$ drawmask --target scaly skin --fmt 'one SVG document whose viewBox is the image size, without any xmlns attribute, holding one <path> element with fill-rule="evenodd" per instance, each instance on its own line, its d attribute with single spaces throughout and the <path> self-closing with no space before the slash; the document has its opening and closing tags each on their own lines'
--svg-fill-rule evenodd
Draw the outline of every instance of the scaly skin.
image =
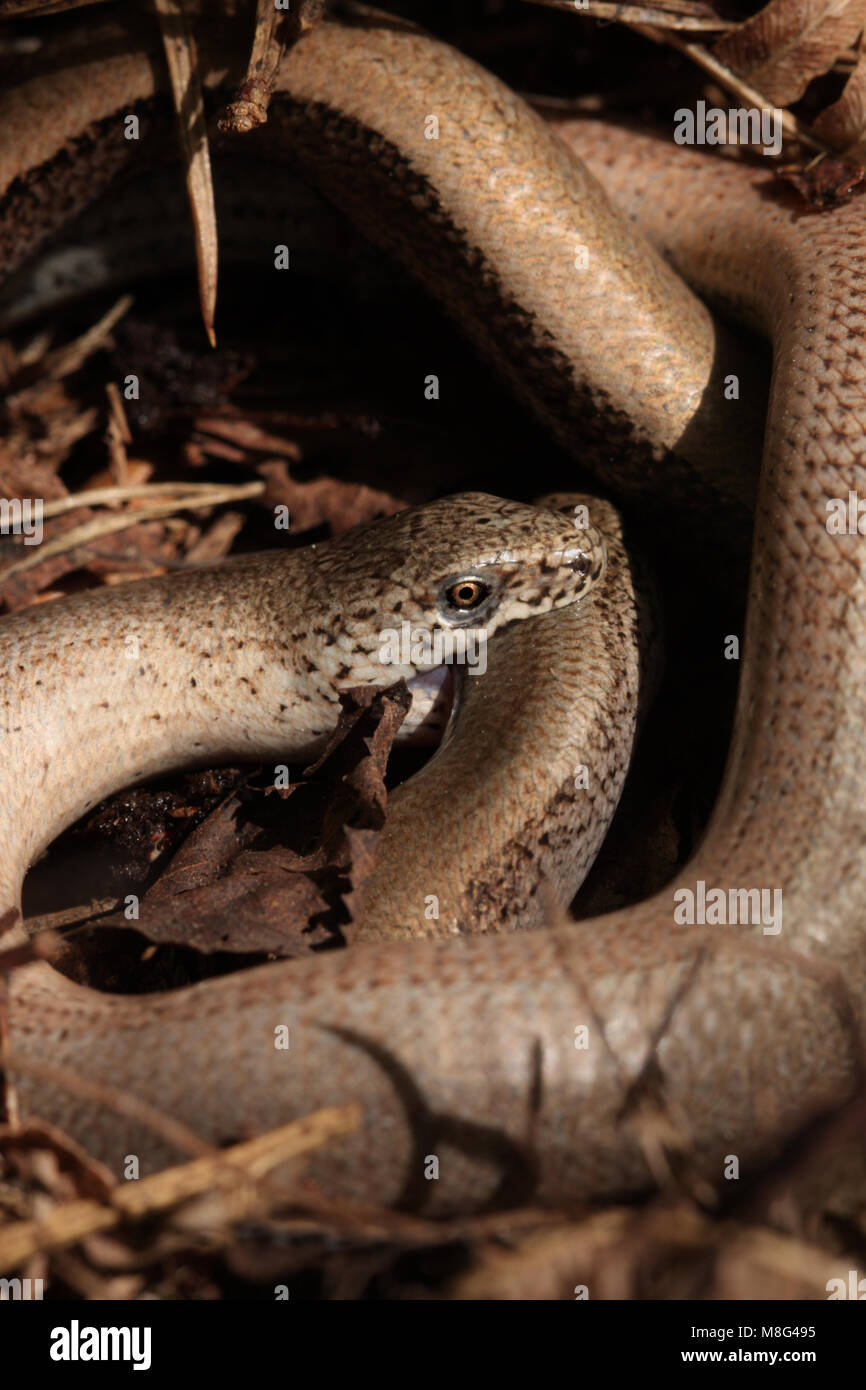
<svg viewBox="0 0 866 1390">
<path fill-rule="evenodd" d="M 266 757 L 311 758 L 337 722 L 340 693 L 362 685 L 386 686 L 435 668 L 435 653 L 409 649 L 406 664 L 381 660 L 385 636 L 408 622 L 411 635 L 479 628 L 492 640 L 501 626 L 550 613 L 589 594 L 605 570 L 606 544 L 596 525 L 577 530 L 571 517 L 474 492 L 405 511 L 327 542 L 297 550 L 235 558 L 221 565 L 87 593 L 7 617 L 0 625 L 0 725 L 6 757 L 0 828 L 4 857 L 0 878 L 0 915 L 16 903 L 23 871 L 58 833 L 111 791 L 178 767 Z M 490 597 L 464 613 L 451 607 L 448 592 L 471 581 L 485 584 Z"/>
<path fill-rule="evenodd" d="M 827 534 L 826 501 L 865 489 L 866 315 L 862 203 L 816 218 L 803 216 L 757 172 L 590 123 L 561 128 L 616 199 L 690 282 L 768 330 L 775 366 L 758 500 L 743 672 L 731 753 L 718 804 L 697 855 L 671 887 L 638 907 L 579 925 L 523 935 L 377 946 L 259 970 L 160 998 L 116 1000 L 19 974 L 11 989 L 14 1046 L 139 1093 L 219 1141 L 352 1097 L 364 1105 L 361 1133 L 314 1156 L 309 1170 L 332 1191 L 444 1213 L 499 1200 L 553 1202 L 639 1189 L 651 1181 L 635 1118 L 647 1090 L 666 1103 L 711 1179 L 720 1179 L 726 1154 L 737 1153 L 746 1172 L 808 1116 L 848 1094 L 855 1084 L 866 993 L 863 941 L 864 805 L 861 770 L 866 689 L 866 566 L 860 537 Z M 721 411 L 711 322 L 632 230 L 597 199 L 593 184 L 518 99 L 459 55 L 393 24 L 363 32 L 326 25 L 297 45 L 284 76 L 295 97 L 283 107 L 302 167 L 410 262 L 415 232 L 438 244 L 440 259 L 415 264 L 564 438 L 589 402 L 600 405 L 618 459 L 609 476 L 631 490 L 659 485 L 663 452 L 673 447 L 672 492 L 678 498 L 693 483 L 698 503 L 749 490 L 729 458 L 715 483 L 711 464 L 735 410 Z M 127 44 L 119 57 L 64 78 L 62 127 L 82 133 L 80 173 L 65 179 L 73 203 L 93 177 L 128 158 L 94 122 L 151 93 L 150 66 Z M 159 1163 L 170 1153 L 144 1131 L 20 1073 L 24 1101 L 65 1125 L 115 1166 L 126 1151 Z M 777 937 L 759 927 L 675 926 L 673 892 L 703 879 L 709 887 L 782 889 L 785 919 Z M 401 872 L 412 876 L 432 835 L 446 831 L 460 805 L 431 802 L 426 822 L 407 828 Z M 20 251 L 26 212 L 37 207 L 24 181 L 7 199 L 3 235 Z M 28 156 L 52 188 L 52 123 L 47 120 Z M 495 768 L 487 814 L 493 822 L 511 802 L 513 782 Z M 451 145 L 418 135 L 431 110 L 453 117 Z M 590 273 L 561 273 L 575 235 L 590 248 Z M 399 191 L 393 200 L 360 202 L 364 186 L 381 191 L 390 170 Z M 293 1030 L 288 1053 L 271 1048 L 276 1023 Z M 440 1181 L 422 1181 L 426 1153 L 440 1155 Z M 533 643 L 533 623 L 523 623 L 498 639 Z M 14 92 L 4 130 L 21 130 Z M 535 754 L 528 742 L 515 755 L 515 772 Z M 589 1027 L 588 1049 L 573 1046 L 579 1025 Z M 17 157 L 5 138 L 6 182 Z M 462 872 L 452 858 L 441 866 L 443 879 Z M 413 180 L 419 215 L 404 208 Z M 588 461 L 606 451 L 597 438 Z"/>
</svg>

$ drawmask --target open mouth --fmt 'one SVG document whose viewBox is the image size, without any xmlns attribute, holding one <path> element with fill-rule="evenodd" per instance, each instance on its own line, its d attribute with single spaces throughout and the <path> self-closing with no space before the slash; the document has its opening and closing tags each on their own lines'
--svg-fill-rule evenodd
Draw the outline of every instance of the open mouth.
<svg viewBox="0 0 866 1390">
<path fill-rule="evenodd" d="M 458 710 L 463 681 L 463 668 L 447 663 L 421 673 L 406 682 L 412 697 L 412 705 L 400 733 L 400 742 L 416 747 L 433 746 L 444 742 Z"/>
</svg>

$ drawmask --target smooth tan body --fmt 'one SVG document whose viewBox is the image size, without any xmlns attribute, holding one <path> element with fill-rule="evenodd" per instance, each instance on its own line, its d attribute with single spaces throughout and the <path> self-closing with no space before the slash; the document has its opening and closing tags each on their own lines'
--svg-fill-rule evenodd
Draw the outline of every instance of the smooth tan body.
<svg viewBox="0 0 866 1390">
<path fill-rule="evenodd" d="M 634 1119 L 647 1087 L 664 1102 L 711 1179 L 721 1178 L 726 1155 L 736 1153 L 747 1170 L 805 1119 L 854 1087 L 866 995 L 862 920 L 866 810 L 861 764 L 866 692 L 866 568 L 860 536 L 828 534 L 826 502 L 866 486 L 866 302 L 862 203 L 811 218 L 769 186 L 769 175 L 588 122 L 561 130 L 635 222 L 696 288 L 764 327 L 773 341 L 775 368 L 758 499 L 749 605 L 736 724 L 724 784 L 703 844 L 676 884 L 637 908 L 559 930 L 435 943 L 387 944 L 243 974 L 156 999 L 122 1000 L 57 990 L 23 971 L 10 985 L 15 1049 L 115 1083 L 221 1140 L 351 1097 L 364 1104 L 364 1131 L 314 1158 L 310 1170 L 334 1191 L 446 1212 L 494 1201 L 552 1201 L 640 1188 L 651 1181 Z M 700 306 L 602 203 L 550 135 L 520 101 L 459 55 L 393 25 L 364 32 L 325 26 L 296 47 L 284 78 L 296 95 L 284 118 L 301 166 L 411 264 L 418 227 L 441 249 L 442 262 L 415 264 L 564 439 L 592 401 L 614 435 L 588 449 L 614 482 L 636 492 L 668 485 L 658 459 L 674 449 L 669 482 L 675 503 L 694 485 L 698 507 L 750 493 L 735 439 L 714 483 L 713 461 L 728 435 L 753 439 L 754 426 L 718 406 L 727 348 Z M 148 1132 L 20 1074 L 24 1102 L 70 1128 L 115 1166 L 128 1151 L 157 1163 L 170 1155 Z M 149 62 L 127 49 L 52 94 L 79 131 L 151 91 Z M 701 882 L 725 889 L 782 889 L 783 929 L 675 925 L 674 890 Z M 474 169 L 417 134 L 425 115 L 444 104 L 466 131 Z M 602 277 L 561 272 L 576 235 Z M 407 830 L 403 870 L 411 877 L 432 836 L 429 819 L 416 846 Z M 488 804 L 491 820 L 510 812 L 511 781 L 501 776 Z M 14 243 L 27 200 L 15 196 L 2 235 Z M 446 846 L 455 806 L 430 806 Z M 276 1053 L 269 1040 L 278 1024 L 291 1026 L 291 1051 Z M 51 158 L 52 136 L 28 148 L 29 163 Z M 423 1182 L 423 1158 L 440 1155 L 440 1181 Z M 13 92 L 4 130 L 16 130 L 22 106 Z M 391 204 L 360 197 L 391 185 Z M 502 318 L 482 317 L 493 292 Z M 586 1026 L 590 1046 L 575 1048 L 575 1030 Z M 442 860 L 449 876 L 462 872 L 453 854 Z"/>
</svg>

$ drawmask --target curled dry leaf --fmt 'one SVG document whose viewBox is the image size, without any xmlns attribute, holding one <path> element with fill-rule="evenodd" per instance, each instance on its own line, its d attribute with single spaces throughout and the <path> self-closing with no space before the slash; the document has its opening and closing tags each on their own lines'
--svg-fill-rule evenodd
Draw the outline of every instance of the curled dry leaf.
<svg viewBox="0 0 866 1390">
<path fill-rule="evenodd" d="M 835 150 L 850 150 L 866 162 L 866 62 L 860 53 L 856 66 L 847 81 L 839 99 L 824 110 L 813 123 L 814 132 Z"/>
<path fill-rule="evenodd" d="M 340 722 L 317 761 L 284 786 L 281 767 L 244 777 L 185 838 L 153 885 L 142 896 L 133 922 L 120 912 L 100 919 L 97 926 L 127 932 L 130 927 L 153 943 L 191 948 L 201 953 L 269 953 L 284 958 L 307 954 L 334 936 L 346 911 L 339 906 L 350 864 L 357 888 L 359 836 L 375 836 L 384 818 L 386 792 L 384 778 L 390 751 L 411 699 L 403 681 L 388 689 L 366 688 L 344 694 Z M 135 801 L 133 828 L 148 825 L 147 804 L 152 797 L 158 804 L 161 793 L 141 789 L 115 802 Z M 111 817 L 113 802 L 95 818 L 96 823 Z M 88 954 L 84 952 L 80 966 L 87 972 Z M 159 804 L 152 823 L 159 826 Z M 179 807 L 170 813 L 178 820 Z"/>
<path fill-rule="evenodd" d="M 826 207 L 831 207 L 847 202 L 866 180 L 866 168 L 851 165 L 848 161 L 838 158 L 827 158 L 804 170 L 795 166 L 780 169 L 779 174 L 798 191 L 809 206 L 817 210 Z"/>
<path fill-rule="evenodd" d="M 799 99 L 812 79 L 828 71 L 842 54 L 853 46 L 866 25 L 866 0 L 769 0 L 768 5 L 715 43 L 714 55 L 763 95 L 769 105 L 786 106 Z"/>
</svg>

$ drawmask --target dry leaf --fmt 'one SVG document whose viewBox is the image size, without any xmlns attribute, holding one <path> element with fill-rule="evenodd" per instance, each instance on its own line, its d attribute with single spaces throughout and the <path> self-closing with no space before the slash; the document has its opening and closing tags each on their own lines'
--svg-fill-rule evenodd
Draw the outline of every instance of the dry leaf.
<svg viewBox="0 0 866 1390">
<path fill-rule="evenodd" d="M 813 78 L 828 71 L 840 55 L 853 46 L 866 25 L 866 0 L 771 0 L 763 9 L 716 43 L 713 48 L 714 55 L 757 90 L 772 105 L 785 106 L 799 99 Z"/>
<path fill-rule="evenodd" d="M 846 83 L 840 98 L 820 113 L 813 123 L 814 133 L 833 148 L 844 152 L 866 137 L 866 63 L 862 54 Z"/>
<path fill-rule="evenodd" d="M 848 201 L 866 177 L 866 169 L 851 164 L 841 158 L 826 158 L 806 170 L 795 166 L 780 169 L 778 174 L 796 189 L 811 208 L 818 209 L 835 206 Z"/>
</svg>

